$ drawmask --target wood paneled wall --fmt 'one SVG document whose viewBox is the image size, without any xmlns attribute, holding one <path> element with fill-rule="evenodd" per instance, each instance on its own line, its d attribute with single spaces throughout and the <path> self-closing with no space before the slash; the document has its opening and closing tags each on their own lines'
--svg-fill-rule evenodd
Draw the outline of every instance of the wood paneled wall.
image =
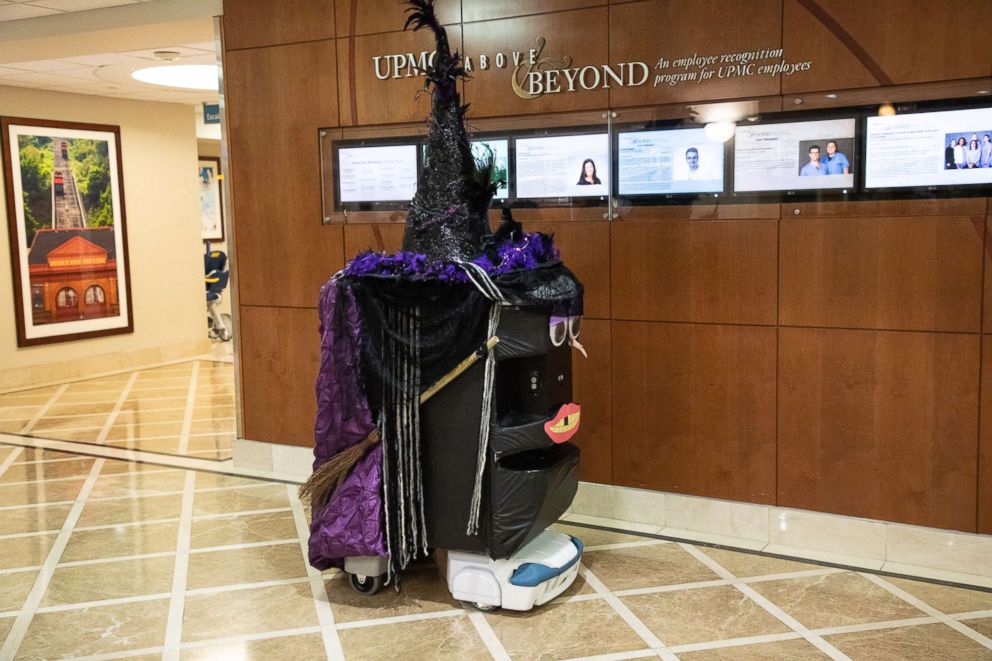
<svg viewBox="0 0 992 661">
<path fill-rule="evenodd" d="M 575 359 L 575 393 L 583 408 L 583 478 L 594 481 L 992 534 L 992 286 L 989 199 L 971 198 L 921 201 L 676 206 L 624 209 L 613 223 L 591 208 L 519 214 L 529 228 L 554 231 L 567 261 L 587 287 L 583 340 L 591 357 Z M 311 444 L 318 349 L 316 300 L 320 284 L 363 248 L 397 249 L 403 226 L 373 216 L 322 225 L 317 129 L 381 136 L 421 124 L 430 107 L 418 77 L 376 80 L 371 56 L 428 49 L 428 35 L 401 32 L 403 7 L 393 0 L 226 0 L 224 21 L 226 108 L 230 131 L 245 437 L 257 440 L 305 446 Z M 570 56 L 575 66 L 782 47 L 789 62 L 813 60 L 813 68 L 786 77 L 716 78 L 696 84 L 604 89 L 522 100 L 509 91 L 513 65 L 479 71 L 463 86 L 471 117 L 482 125 L 503 118 L 520 126 L 585 122 L 612 108 L 620 120 L 685 116 L 687 102 L 752 99 L 763 112 L 792 108 L 796 98 L 813 108 L 969 94 L 991 82 L 992 50 L 973 47 L 992 39 L 992 1 L 958 0 L 700 0 L 690 3 L 669 0 L 437 0 L 454 46 L 470 56 L 534 48 L 539 37 L 547 39 L 543 57 Z"/>
</svg>

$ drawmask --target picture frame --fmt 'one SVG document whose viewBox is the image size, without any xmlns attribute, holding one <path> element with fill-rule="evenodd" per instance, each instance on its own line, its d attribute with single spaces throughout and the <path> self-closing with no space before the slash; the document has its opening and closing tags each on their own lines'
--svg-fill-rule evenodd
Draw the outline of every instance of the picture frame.
<svg viewBox="0 0 992 661">
<path fill-rule="evenodd" d="M 11 117 L 0 118 L 0 136 L 18 347 L 65 342 L 134 332 L 120 137 L 120 126 Z"/>
<path fill-rule="evenodd" d="M 202 241 L 207 242 L 224 241 L 224 215 L 220 181 L 222 176 L 219 158 L 201 156 L 198 160 L 198 179 L 200 186 L 201 232 Z"/>
</svg>

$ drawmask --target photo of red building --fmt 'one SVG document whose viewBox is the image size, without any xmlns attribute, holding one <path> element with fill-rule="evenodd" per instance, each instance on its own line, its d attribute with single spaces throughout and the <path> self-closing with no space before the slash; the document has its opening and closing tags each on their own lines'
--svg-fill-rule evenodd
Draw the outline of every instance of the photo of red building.
<svg viewBox="0 0 992 661">
<path fill-rule="evenodd" d="M 119 316 L 116 250 L 114 228 L 107 227 L 86 229 L 39 230 L 34 237 L 29 252 L 29 267 L 33 320 L 35 325 L 76 320 Z"/>
</svg>

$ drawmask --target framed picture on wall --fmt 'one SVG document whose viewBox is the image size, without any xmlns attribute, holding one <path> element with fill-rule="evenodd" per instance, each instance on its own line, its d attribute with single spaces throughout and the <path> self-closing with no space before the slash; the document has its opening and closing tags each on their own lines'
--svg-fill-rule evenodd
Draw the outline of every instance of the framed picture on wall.
<svg viewBox="0 0 992 661">
<path fill-rule="evenodd" d="M 215 157 L 200 157 L 198 163 L 198 179 L 200 187 L 201 237 L 203 241 L 224 241 L 224 233 L 223 210 L 220 188 L 220 159 Z"/>
<path fill-rule="evenodd" d="M 6 117 L 0 119 L 2 154 L 18 346 L 63 342 L 108 335 L 133 332 L 133 327 L 119 126 L 113 126 Z"/>
</svg>

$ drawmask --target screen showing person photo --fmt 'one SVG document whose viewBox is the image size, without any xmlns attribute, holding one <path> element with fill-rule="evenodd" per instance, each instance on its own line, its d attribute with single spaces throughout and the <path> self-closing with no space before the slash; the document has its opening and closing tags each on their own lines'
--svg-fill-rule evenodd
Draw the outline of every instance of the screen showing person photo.
<svg viewBox="0 0 992 661">
<path fill-rule="evenodd" d="M 340 148 L 338 152 L 339 203 L 387 202 L 406 202 L 411 200 L 416 192 L 417 182 L 417 150 L 415 145 L 398 145 L 392 146 Z"/>
<path fill-rule="evenodd" d="M 610 151 L 608 134 L 603 133 L 517 139 L 516 144 L 516 181 L 518 198 L 557 198 L 609 196 Z"/>
<path fill-rule="evenodd" d="M 492 181 L 500 180 L 503 182 L 497 190 L 494 199 L 503 200 L 509 198 L 509 142 L 505 138 L 495 140 L 474 140 L 470 144 L 473 155 L 477 160 L 489 158 L 490 152 L 494 159 L 495 165 Z"/>
<path fill-rule="evenodd" d="M 841 189 L 853 188 L 855 167 L 855 118 L 757 125 L 738 126 L 735 139 L 734 158 L 734 191 L 739 192 Z"/>
<path fill-rule="evenodd" d="M 724 191 L 724 144 L 707 139 L 705 130 L 700 128 L 621 132 L 618 137 L 618 191 L 620 195 L 656 195 L 688 193 L 719 192 Z"/>
<path fill-rule="evenodd" d="M 868 117 L 866 143 L 866 188 L 893 188 L 988 184 L 992 182 L 992 114 L 988 108 Z"/>
</svg>

